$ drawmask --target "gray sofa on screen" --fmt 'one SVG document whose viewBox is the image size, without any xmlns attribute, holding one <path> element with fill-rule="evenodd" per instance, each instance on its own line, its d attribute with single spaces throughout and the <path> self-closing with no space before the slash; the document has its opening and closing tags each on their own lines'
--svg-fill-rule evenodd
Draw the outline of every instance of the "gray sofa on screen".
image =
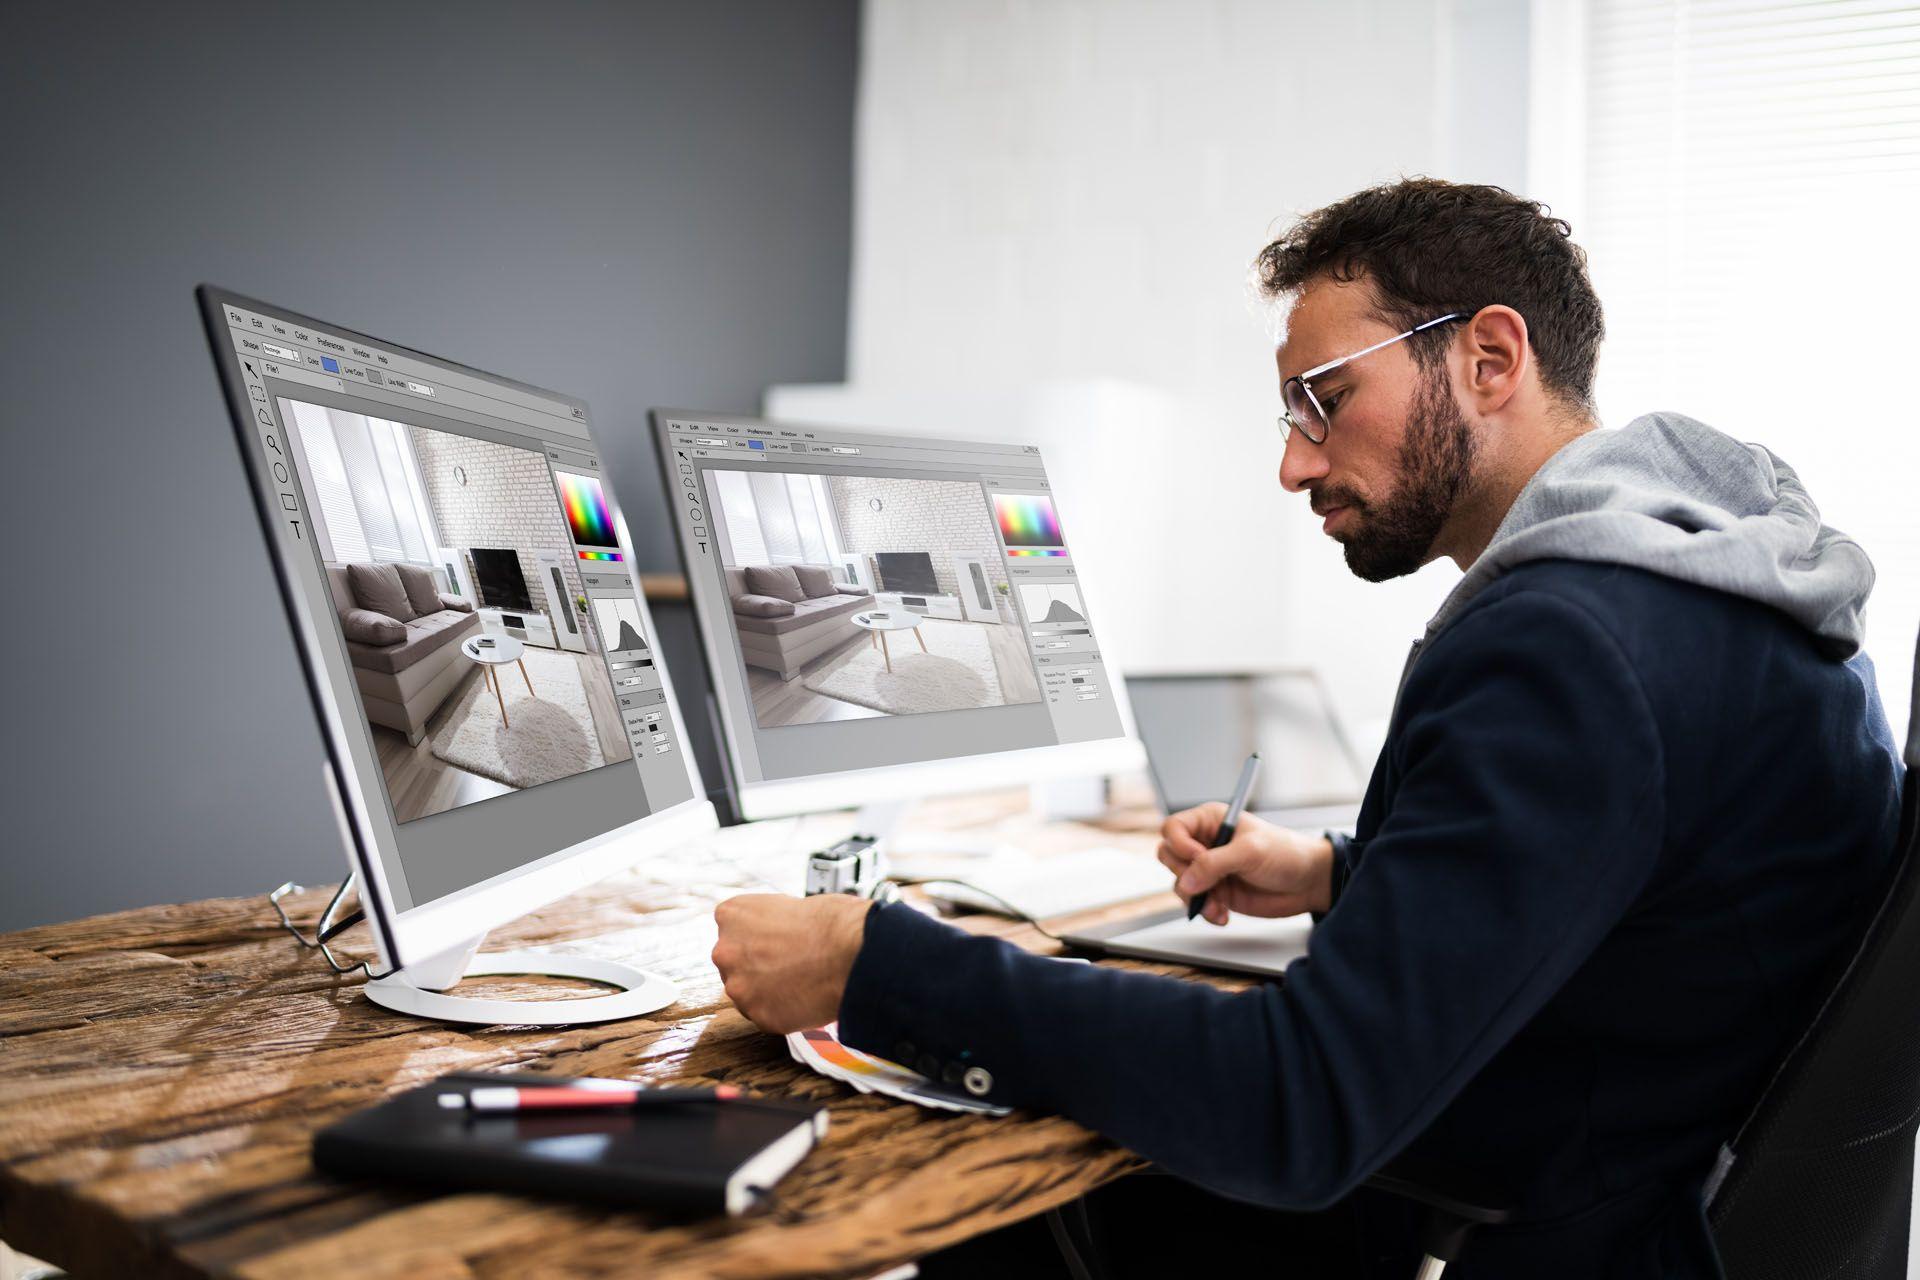
<svg viewBox="0 0 1920 1280">
<path fill-rule="evenodd" d="M 403 732 L 411 746 L 419 744 L 429 718 L 475 666 L 460 651 L 460 641 L 482 628 L 472 605 L 460 597 L 439 593 L 430 570 L 410 565 L 325 562 L 325 568 L 357 684 L 370 721 Z"/>
<path fill-rule="evenodd" d="M 874 604 L 873 596 L 857 585 L 835 580 L 830 565 L 753 565 L 725 568 L 726 583 L 745 663 L 790 678 L 806 663 L 863 635 L 850 616 Z"/>
</svg>

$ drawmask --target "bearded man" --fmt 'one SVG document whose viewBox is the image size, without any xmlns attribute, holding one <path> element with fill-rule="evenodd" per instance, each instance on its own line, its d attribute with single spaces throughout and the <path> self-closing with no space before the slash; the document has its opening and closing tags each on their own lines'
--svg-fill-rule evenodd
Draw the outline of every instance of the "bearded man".
<svg viewBox="0 0 1920 1280">
<path fill-rule="evenodd" d="M 1718 1149 L 1753 1103 L 1862 931 L 1894 865 L 1899 762 L 1860 638 L 1873 569 L 1859 546 L 1827 525 L 1784 461 L 1679 414 L 1657 413 L 1602 431 L 1592 399 L 1603 313 L 1567 224 L 1504 190 L 1417 178 L 1363 191 L 1307 216 L 1257 257 L 1261 285 L 1289 311 L 1276 358 L 1283 405 L 1281 488 L 1308 501 L 1358 577 L 1380 582 L 1446 556 L 1464 573 L 1412 651 L 1354 833 L 1316 836 L 1245 818 L 1229 843 L 1211 850 L 1220 804 L 1170 816 L 1159 851 L 1183 899 L 1206 892 L 1205 916 L 1318 914 L 1310 952 L 1277 983 L 1234 994 L 1171 978 L 1055 962 L 950 929 L 901 904 L 748 896 L 721 905 L 715 960 L 739 1009 L 775 1033 L 837 1020 L 854 1047 L 967 1071 L 994 1100 L 1066 1114 L 1243 1213 L 1201 1211 L 1195 1192 L 1153 1226 L 1192 1270 L 1257 1249 L 1281 1275 L 1290 1257 L 1285 1215 L 1340 1204 L 1358 1225 L 1350 1275 L 1412 1251 L 1405 1216 L 1353 1195 L 1366 1177 L 1399 1161 L 1504 1189 L 1514 1220 L 1475 1235 L 1460 1277 L 1711 1277 L 1720 1274 L 1701 1200 Z"/>
</svg>

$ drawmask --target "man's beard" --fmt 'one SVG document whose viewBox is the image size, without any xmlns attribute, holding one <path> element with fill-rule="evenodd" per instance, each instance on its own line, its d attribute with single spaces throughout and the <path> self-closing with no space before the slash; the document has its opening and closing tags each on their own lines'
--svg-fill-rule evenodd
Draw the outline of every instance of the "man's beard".
<svg viewBox="0 0 1920 1280">
<path fill-rule="evenodd" d="M 1472 472 L 1477 443 L 1454 398 L 1443 370 L 1423 376 L 1409 427 L 1399 453 L 1397 485 L 1383 502 L 1371 504 L 1343 487 L 1315 492 L 1317 507 L 1353 506 L 1350 533 L 1342 539 L 1345 560 L 1352 574 L 1373 583 L 1413 573 L 1428 561 L 1433 544 Z"/>
</svg>

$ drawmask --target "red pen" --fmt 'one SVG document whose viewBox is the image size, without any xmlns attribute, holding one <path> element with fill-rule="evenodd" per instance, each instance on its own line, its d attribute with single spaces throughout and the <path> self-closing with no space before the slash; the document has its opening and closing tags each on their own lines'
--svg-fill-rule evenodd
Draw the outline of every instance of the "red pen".
<svg viewBox="0 0 1920 1280">
<path fill-rule="evenodd" d="M 709 1089 L 647 1088 L 620 1081 L 582 1080 L 554 1086 L 486 1086 L 439 1094 L 438 1105 L 446 1110 L 465 1109 L 475 1113 L 504 1114 L 535 1110 L 562 1109 L 628 1110 L 657 1105 L 733 1101 L 742 1096 L 738 1086 L 722 1085 Z"/>
</svg>

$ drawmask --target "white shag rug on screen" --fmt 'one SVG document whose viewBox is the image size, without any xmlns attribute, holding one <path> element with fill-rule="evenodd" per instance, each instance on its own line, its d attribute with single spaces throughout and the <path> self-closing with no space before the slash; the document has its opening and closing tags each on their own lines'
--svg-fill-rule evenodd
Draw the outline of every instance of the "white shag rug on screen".
<svg viewBox="0 0 1920 1280">
<path fill-rule="evenodd" d="M 477 664 L 444 724 L 431 738 L 433 755 L 452 765 L 518 788 L 530 787 L 605 765 L 606 761 L 597 740 L 578 666 L 570 655 L 526 645 L 522 658 L 535 692 L 531 694 L 517 664 L 495 667 L 511 727 L 502 724 L 501 709 Z"/>
<path fill-rule="evenodd" d="M 925 618 L 919 627 L 928 651 L 923 653 L 911 630 L 891 631 L 886 637 L 893 668 L 889 673 L 880 650 L 864 637 L 833 664 L 803 682 L 805 689 L 887 714 L 912 714 L 998 706 L 1006 703 L 983 625 Z"/>
</svg>

